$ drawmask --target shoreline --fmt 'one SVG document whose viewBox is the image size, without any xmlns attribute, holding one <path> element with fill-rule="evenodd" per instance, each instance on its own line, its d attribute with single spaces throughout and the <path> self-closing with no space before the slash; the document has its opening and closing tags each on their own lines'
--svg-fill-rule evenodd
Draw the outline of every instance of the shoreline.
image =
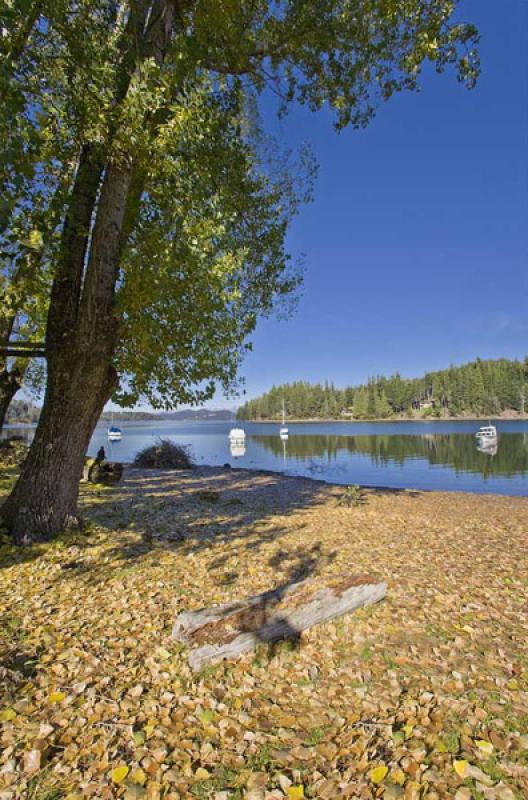
<svg viewBox="0 0 528 800">
<path fill-rule="evenodd" d="M 467 416 L 431 417 L 427 418 L 419 417 L 396 417 L 367 419 L 343 418 L 287 418 L 284 424 L 327 424 L 332 423 L 355 424 L 389 423 L 394 424 L 411 422 L 428 424 L 435 423 L 468 422 L 528 422 L 528 414 L 508 416 L 483 415 L 479 416 Z M 136 419 L 118 420 L 120 424 L 129 423 L 173 422 L 192 423 L 210 422 L 215 423 L 229 423 L 233 425 L 240 423 L 269 424 L 282 425 L 282 419 L 260 419 L 256 420 L 244 419 L 221 420 L 199 419 L 180 419 L 174 420 L 161 417 L 153 417 L 149 419 Z M 25 429 L 38 427 L 36 422 L 9 422 L 5 423 L 4 428 L 14 429 L 19 428 Z M 109 421 L 100 419 L 96 425 L 104 425 Z"/>
<path fill-rule="evenodd" d="M 462 417 L 421 418 L 409 417 L 361 419 L 325 418 L 300 418 L 286 419 L 284 424 L 299 424 L 304 423 L 308 424 L 348 423 L 357 424 L 410 422 L 423 423 L 462 422 L 479 422 L 483 421 L 502 422 L 528 421 L 528 414 L 523 415 L 503 417 L 493 415 Z M 283 423 L 281 419 L 261 419 L 255 420 L 241 419 L 235 421 L 240 423 L 273 424 L 279 425 Z"/>
<path fill-rule="evenodd" d="M 307 482 L 332 489 L 345 489 L 351 486 L 358 486 L 360 490 L 372 494 L 406 494 L 410 496 L 438 494 L 459 495 L 475 498 L 527 499 L 525 494 L 506 494 L 499 492 L 482 492 L 459 489 L 420 488 L 411 486 L 399 487 L 384 485 L 353 483 L 341 483 L 316 477 L 257 468 L 204 464 L 198 464 L 194 467 L 186 470 L 166 468 L 146 468 L 134 467 L 132 462 L 122 462 L 124 467 L 123 480 L 134 471 L 134 475 L 142 480 L 169 475 L 194 476 L 208 478 L 222 477 L 234 473 L 243 478 L 274 478 L 290 481 Z M 119 488 L 120 482 L 114 485 Z"/>
</svg>

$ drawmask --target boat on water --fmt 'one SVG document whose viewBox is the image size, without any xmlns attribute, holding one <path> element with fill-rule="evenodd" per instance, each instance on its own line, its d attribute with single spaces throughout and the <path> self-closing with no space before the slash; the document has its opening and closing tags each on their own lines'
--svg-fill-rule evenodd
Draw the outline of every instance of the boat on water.
<svg viewBox="0 0 528 800">
<path fill-rule="evenodd" d="M 237 442 L 241 442 L 245 441 L 246 435 L 244 429 L 240 428 L 232 428 L 229 433 L 228 437 L 231 442 L 235 441 Z"/>
<path fill-rule="evenodd" d="M 108 428 L 107 435 L 109 441 L 118 441 L 122 439 L 122 432 L 120 428 L 116 426 L 112 425 L 112 426 Z"/>
<path fill-rule="evenodd" d="M 289 432 L 288 428 L 285 424 L 285 410 L 284 399 L 282 402 L 282 425 L 280 429 L 279 434 L 282 440 L 283 439 L 288 438 Z"/>
<path fill-rule="evenodd" d="M 497 438 L 497 430 L 495 426 L 490 424 L 486 426 L 482 426 L 479 430 L 475 435 L 477 439 L 486 440 L 491 440 Z"/>
</svg>

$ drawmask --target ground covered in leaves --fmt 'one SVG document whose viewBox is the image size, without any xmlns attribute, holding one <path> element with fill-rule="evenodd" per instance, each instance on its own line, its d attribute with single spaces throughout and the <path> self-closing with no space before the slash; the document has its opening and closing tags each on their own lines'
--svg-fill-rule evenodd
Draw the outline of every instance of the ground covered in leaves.
<svg viewBox="0 0 528 800">
<path fill-rule="evenodd" d="M 265 800 L 305 798 L 504 799 L 528 797 L 528 632 L 527 499 L 440 493 L 354 491 L 350 504 L 337 502 L 344 490 L 303 479 L 217 469 L 144 473 L 131 469 L 119 487 L 81 489 L 81 505 L 88 524 L 83 533 L 65 535 L 53 544 L 16 552 L 7 542 L 1 547 L 0 638 L 0 799 L 57 800 L 61 798 L 199 798 Z M 295 644 L 285 643 L 194 673 L 188 668 L 186 651 L 170 639 L 171 628 L 177 612 L 229 601 L 311 575 L 322 583 L 329 575 L 374 573 L 389 582 L 384 602 L 305 632 Z"/>
</svg>

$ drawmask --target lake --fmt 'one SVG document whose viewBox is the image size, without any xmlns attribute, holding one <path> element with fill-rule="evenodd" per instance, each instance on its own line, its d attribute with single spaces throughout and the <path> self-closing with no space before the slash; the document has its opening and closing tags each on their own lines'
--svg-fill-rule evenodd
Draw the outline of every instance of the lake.
<svg viewBox="0 0 528 800">
<path fill-rule="evenodd" d="M 286 442 L 279 437 L 279 423 L 241 423 L 247 435 L 245 447 L 229 448 L 228 431 L 239 423 L 208 421 L 176 422 L 169 420 L 120 423 L 124 439 L 110 444 L 107 439 L 107 423 L 97 425 L 88 453 L 94 455 L 102 444 L 109 459 L 130 462 L 139 450 L 162 437 L 189 446 L 196 463 L 273 470 L 346 484 L 520 495 L 528 495 L 528 421 L 495 421 L 499 433 L 497 451 L 479 452 L 474 435 L 481 423 L 473 421 L 395 422 L 289 423 L 289 437 Z M 29 440 L 33 434 L 33 428 L 5 429 L 4 435 L 22 432 Z"/>
</svg>

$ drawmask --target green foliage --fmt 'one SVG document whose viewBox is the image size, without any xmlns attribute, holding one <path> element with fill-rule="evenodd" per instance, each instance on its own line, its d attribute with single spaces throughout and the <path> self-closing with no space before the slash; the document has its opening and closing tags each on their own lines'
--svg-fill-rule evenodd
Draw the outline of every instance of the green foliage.
<svg viewBox="0 0 528 800">
<path fill-rule="evenodd" d="M 381 377 L 371 378 L 366 385 L 338 389 L 332 384 L 313 384 L 298 382 L 272 388 L 269 392 L 242 405 L 237 413 L 238 419 L 280 419 L 283 401 L 289 418 L 306 419 L 351 416 L 356 419 L 384 419 L 400 414 L 420 413 L 422 418 L 438 418 L 445 415 L 495 415 L 507 410 L 523 413 L 528 410 L 528 358 L 522 362 L 515 360 L 477 360 L 464 365 L 426 374 L 422 378 L 404 379 L 397 373 L 389 378 Z"/>
<path fill-rule="evenodd" d="M 338 499 L 337 504 L 341 506 L 353 507 L 357 507 L 361 505 L 363 501 L 363 493 L 361 487 L 356 484 L 345 487 L 345 489 Z"/>
<path fill-rule="evenodd" d="M 458 734 L 455 732 L 447 732 L 441 736 L 442 740 L 445 747 L 448 752 L 454 755 L 458 753 L 460 749 L 460 740 Z"/>
</svg>

